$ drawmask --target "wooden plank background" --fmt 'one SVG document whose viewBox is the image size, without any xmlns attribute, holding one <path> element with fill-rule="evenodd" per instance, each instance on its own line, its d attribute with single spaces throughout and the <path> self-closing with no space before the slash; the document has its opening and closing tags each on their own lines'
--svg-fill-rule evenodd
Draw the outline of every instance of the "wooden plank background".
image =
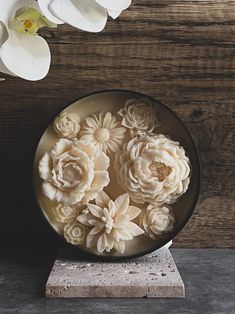
<svg viewBox="0 0 235 314">
<path fill-rule="evenodd" d="M 58 240 L 42 218 L 34 202 L 31 180 L 33 155 L 39 137 L 44 128 L 54 114 L 78 97 L 96 90 L 112 88 L 121 88 L 137 90 L 155 97 L 165 103 L 179 115 L 191 131 L 199 149 L 202 165 L 202 188 L 200 201 L 192 218 L 185 228 L 175 239 L 175 247 L 235 247 L 234 157 L 235 65 L 235 1 L 221 0 L 135 0 L 131 8 L 123 13 L 118 20 L 114 21 L 110 19 L 105 30 L 99 34 L 92 34 L 76 30 L 67 26 L 61 26 L 57 29 L 42 31 L 48 41 L 52 52 L 52 66 L 47 78 L 39 82 L 30 82 L 6 76 L 6 81 L 0 83 L 0 98 L 1 214 L 0 243 L 2 247 L 27 246 L 33 245 L 41 247 L 59 244 Z"/>
</svg>

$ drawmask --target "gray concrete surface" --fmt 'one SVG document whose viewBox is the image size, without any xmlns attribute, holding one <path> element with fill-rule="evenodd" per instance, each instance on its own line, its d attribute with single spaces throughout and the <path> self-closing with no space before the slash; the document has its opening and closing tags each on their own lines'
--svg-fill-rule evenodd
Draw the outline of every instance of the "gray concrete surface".
<svg viewBox="0 0 235 314">
<path fill-rule="evenodd" d="M 179 314 L 230 314 L 235 313 L 235 250 L 223 249 L 172 249 L 171 251 L 186 287 L 186 299 L 46 299 L 43 295 L 47 278 L 52 265 L 55 252 L 36 251 L 31 249 L 26 251 L 12 252 L 0 256 L 0 314 L 10 313 L 17 314 L 51 313 L 55 314 L 106 313 L 145 314 L 156 313 Z"/>
</svg>

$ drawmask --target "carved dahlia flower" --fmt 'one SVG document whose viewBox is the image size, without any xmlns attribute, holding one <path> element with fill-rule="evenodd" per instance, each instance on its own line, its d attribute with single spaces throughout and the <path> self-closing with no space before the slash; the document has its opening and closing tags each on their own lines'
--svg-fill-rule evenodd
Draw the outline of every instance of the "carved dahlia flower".
<svg viewBox="0 0 235 314">
<path fill-rule="evenodd" d="M 75 205 L 64 205 L 60 203 L 60 204 L 53 209 L 53 212 L 56 220 L 61 223 L 68 223 L 72 222 L 81 211 L 81 209 L 79 206 Z"/>
<path fill-rule="evenodd" d="M 116 174 L 120 186 L 128 192 L 132 200 L 137 203 L 142 204 L 146 202 L 151 204 L 160 205 L 165 203 L 169 204 L 175 202 L 187 189 L 190 181 L 189 177 L 190 173 L 189 160 L 186 156 L 183 148 L 179 146 L 179 142 L 175 142 L 162 135 L 145 135 L 143 136 L 137 136 L 127 143 L 124 146 L 122 151 L 116 154 L 115 163 Z"/>
<path fill-rule="evenodd" d="M 90 204 L 87 205 L 87 209 L 83 210 L 82 214 L 77 217 L 77 220 L 82 224 L 88 227 L 92 228 L 88 234 L 86 240 L 86 244 L 88 248 L 96 247 L 98 253 L 109 252 L 113 249 L 117 250 L 119 253 L 123 254 L 125 250 L 125 241 L 131 240 L 135 237 L 144 233 L 144 231 L 136 224 L 132 222 L 141 212 L 139 208 L 129 205 L 129 196 L 127 193 L 120 196 L 114 201 L 111 200 L 105 192 L 101 192 L 96 199 L 96 205 Z"/>
<path fill-rule="evenodd" d="M 66 224 L 64 228 L 64 236 L 67 241 L 67 242 L 71 243 L 75 245 L 83 244 L 85 242 L 86 236 L 86 228 L 82 225 L 76 221 L 70 224 Z"/>
<path fill-rule="evenodd" d="M 100 191 L 109 184 L 109 175 L 107 169 L 108 169 L 110 160 L 100 148 L 89 142 L 79 140 L 75 139 L 71 140 L 64 139 L 60 139 L 50 151 L 45 153 L 39 163 L 39 173 L 41 178 L 43 179 L 42 188 L 44 195 L 50 199 L 66 205 L 72 205 L 80 202 L 83 204 L 87 203 L 95 198 Z"/>
<path fill-rule="evenodd" d="M 143 98 L 139 99 L 131 99 L 127 100 L 124 107 L 120 109 L 118 113 L 122 118 L 122 125 L 129 129 L 131 129 L 131 131 L 133 135 L 134 136 L 137 131 L 152 132 L 155 128 L 159 126 L 160 124 L 157 117 L 157 111 L 155 106 L 146 98 Z"/>
<path fill-rule="evenodd" d="M 85 140 L 91 141 L 102 148 L 104 152 L 109 151 L 117 152 L 124 138 L 126 130 L 125 128 L 120 126 L 120 124 L 113 115 L 109 112 L 106 113 L 100 112 L 99 115 L 94 114 L 90 117 L 87 117 L 84 121 L 80 139 Z"/>
<path fill-rule="evenodd" d="M 152 239 L 156 239 L 158 235 L 171 231 L 173 228 L 175 220 L 173 215 L 168 207 L 164 206 L 162 207 L 158 207 L 151 205 L 149 205 L 146 210 L 142 215 L 141 213 L 140 222 L 140 226 L 146 231 L 146 235 L 152 238 Z"/>
<path fill-rule="evenodd" d="M 54 124 L 54 130 L 62 137 L 69 139 L 75 138 L 79 132 L 81 127 L 80 124 L 81 121 L 79 116 L 78 115 L 78 114 L 70 112 L 63 112 L 55 119 Z"/>
</svg>

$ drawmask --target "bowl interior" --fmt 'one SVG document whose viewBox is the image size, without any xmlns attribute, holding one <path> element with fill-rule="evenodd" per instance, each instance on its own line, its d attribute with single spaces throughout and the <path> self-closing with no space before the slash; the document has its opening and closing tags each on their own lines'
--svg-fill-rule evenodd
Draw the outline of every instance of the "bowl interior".
<svg viewBox="0 0 235 314">
<path fill-rule="evenodd" d="M 172 205 L 175 215 L 176 221 L 174 229 L 169 233 L 157 240 L 152 240 L 144 236 L 138 237 L 138 240 L 127 241 L 125 253 L 121 257 L 119 253 L 113 253 L 112 256 L 116 258 L 120 257 L 122 258 L 142 255 L 155 250 L 162 246 L 172 239 L 184 226 L 190 217 L 195 207 L 199 195 L 200 177 L 200 169 L 198 155 L 193 141 L 189 133 L 183 124 L 171 110 L 156 100 L 139 93 L 130 91 L 114 90 L 95 93 L 78 100 L 67 107 L 66 111 L 77 112 L 83 120 L 87 115 L 101 111 L 109 111 L 115 114 L 123 105 L 127 99 L 145 97 L 149 98 L 158 108 L 158 116 L 162 126 L 158 129 L 158 133 L 161 133 L 180 143 L 184 148 L 191 164 L 191 178 L 189 187 L 186 193 L 180 197 L 178 201 Z M 35 192 L 38 203 L 46 219 L 55 231 L 61 234 L 61 227 L 54 219 L 52 213 L 52 208 L 55 204 L 47 199 L 42 193 L 41 188 L 41 181 L 38 174 L 38 164 L 40 159 L 46 151 L 50 150 L 53 145 L 59 139 L 53 130 L 53 120 L 41 137 L 36 151 L 34 165 L 34 176 Z M 115 178 L 115 173 L 110 173 L 111 180 L 110 184 L 106 190 L 111 197 L 115 198 L 123 192 L 121 188 L 117 186 Z M 84 246 L 82 249 L 87 250 Z"/>
</svg>

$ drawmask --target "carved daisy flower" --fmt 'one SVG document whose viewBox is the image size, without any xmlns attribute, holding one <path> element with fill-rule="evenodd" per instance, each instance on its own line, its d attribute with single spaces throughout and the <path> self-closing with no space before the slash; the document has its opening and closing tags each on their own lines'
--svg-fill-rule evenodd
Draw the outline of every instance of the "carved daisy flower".
<svg viewBox="0 0 235 314">
<path fill-rule="evenodd" d="M 156 239 L 158 235 L 160 235 L 166 232 L 168 232 L 172 230 L 174 225 L 175 219 L 172 212 L 169 207 L 163 206 L 157 206 L 149 205 L 147 208 L 146 212 L 143 213 L 140 218 L 140 224 L 142 228 L 146 231 L 146 235 L 153 239 Z"/>
<path fill-rule="evenodd" d="M 105 192 L 101 192 L 96 199 L 96 205 L 92 204 L 88 204 L 86 209 L 76 218 L 80 223 L 88 227 L 92 228 L 88 234 L 86 240 L 86 244 L 88 248 L 96 247 L 98 253 L 109 252 L 113 249 L 117 250 L 119 253 L 123 254 L 125 250 L 125 241 L 131 240 L 135 237 L 145 233 L 137 224 L 131 221 L 136 218 L 140 214 L 141 210 L 134 206 L 129 206 L 129 196 L 127 193 L 120 196 L 114 201 L 111 200 Z"/>
<path fill-rule="evenodd" d="M 80 139 L 85 140 L 91 141 L 95 144 L 100 146 L 104 152 L 109 151 L 117 152 L 124 138 L 126 130 L 124 127 L 121 127 L 115 116 L 114 116 L 109 112 L 105 113 L 100 111 L 99 115 L 95 114 L 90 117 L 87 117 L 84 121 Z"/>
</svg>

